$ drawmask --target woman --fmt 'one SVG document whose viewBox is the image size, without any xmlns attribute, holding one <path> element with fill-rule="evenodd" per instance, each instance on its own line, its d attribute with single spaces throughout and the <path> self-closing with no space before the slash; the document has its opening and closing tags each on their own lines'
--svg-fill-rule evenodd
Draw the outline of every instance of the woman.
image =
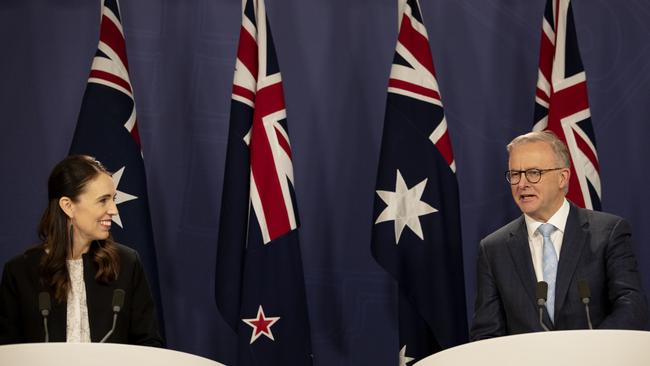
<svg viewBox="0 0 650 366">
<path fill-rule="evenodd" d="M 49 342 L 100 342 L 113 327 L 114 307 L 123 299 L 114 329 L 105 342 L 136 344 L 163 347 L 163 342 L 159 334 L 153 300 L 137 252 L 114 242 L 110 234 L 112 217 L 118 214 L 115 201 L 116 190 L 111 177 L 101 163 L 89 156 L 77 155 L 68 157 L 55 166 L 48 180 L 48 203 L 39 226 L 40 245 L 11 260 L 5 265 L 0 286 L 0 344 L 15 343 L 44 342 L 47 333 Z M 49 303 L 51 307 L 45 323 L 42 309 Z"/>
</svg>

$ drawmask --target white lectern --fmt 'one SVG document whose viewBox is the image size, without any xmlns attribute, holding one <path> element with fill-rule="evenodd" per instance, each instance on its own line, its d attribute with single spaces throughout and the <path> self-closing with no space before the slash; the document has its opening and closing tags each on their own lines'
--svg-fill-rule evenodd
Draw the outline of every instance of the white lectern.
<svg viewBox="0 0 650 366">
<path fill-rule="evenodd" d="M 145 365 L 168 366 L 224 366 L 219 363 L 205 358 L 190 354 L 171 350 L 149 347 L 104 343 L 32 343 L 0 346 L 0 365 L 5 366 L 23 365 L 56 366 L 86 365 L 93 366 L 140 366 Z"/>
<path fill-rule="evenodd" d="M 574 331 L 559 331 L 532 333 L 495 338 L 466 344 L 442 351 L 418 362 L 416 366 L 464 365 L 503 366 L 620 366 L 650 366 L 650 332 L 640 331 L 614 330 L 576 330 Z"/>
</svg>

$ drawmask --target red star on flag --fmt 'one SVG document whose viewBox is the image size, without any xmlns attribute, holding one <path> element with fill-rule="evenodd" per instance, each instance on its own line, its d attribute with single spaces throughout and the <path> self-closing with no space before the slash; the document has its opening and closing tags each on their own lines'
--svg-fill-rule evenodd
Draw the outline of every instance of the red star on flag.
<svg viewBox="0 0 650 366">
<path fill-rule="evenodd" d="M 246 319 L 242 319 L 242 321 L 253 328 L 253 331 L 251 337 L 250 344 L 254 343 L 262 334 L 274 341 L 274 338 L 271 330 L 271 326 L 277 322 L 281 317 L 266 317 L 263 309 L 260 304 L 257 314 L 256 318 Z"/>
</svg>

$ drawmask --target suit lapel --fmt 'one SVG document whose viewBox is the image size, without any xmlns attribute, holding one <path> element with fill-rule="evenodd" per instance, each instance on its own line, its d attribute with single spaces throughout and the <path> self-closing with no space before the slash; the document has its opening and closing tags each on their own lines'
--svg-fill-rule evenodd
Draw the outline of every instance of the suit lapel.
<svg viewBox="0 0 650 366">
<path fill-rule="evenodd" d="M 579 208 L 571 204 L 570 212 L 566 223 L 557 271 L 556 286 L 555 315 L 559 314 L 566 300 L 569 286 L 580 257 L 587 238 L 583 226 L 589 224 Z"/>
<path fill-rule="evenodd" d="M 516 270 L 522 282 L 523 286 L 531 301 L 536 304 L 534 288 L 537 281 L 532 262 L 525 222 L 523 216 L 516 222 L 516 224 L 513 231 L 511 231 L 509 239 L 508 246 Z"/>
</svg>

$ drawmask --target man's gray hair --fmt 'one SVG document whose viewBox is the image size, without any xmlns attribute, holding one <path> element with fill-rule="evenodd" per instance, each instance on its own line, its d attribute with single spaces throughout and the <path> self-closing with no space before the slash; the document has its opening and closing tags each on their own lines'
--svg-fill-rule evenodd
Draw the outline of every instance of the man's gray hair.
<svg viewBox="0 0 650 366">
<path fill-rule="evenodd" d="M 527 143 L 542 142 L 549 144 L 555 154 L 558 164 L 565 168 L 569 168 L 571 165 L 570 154 L 566 144 L 557 137 L 553 132 L 545 130 L 546 131 L 534 131 L 515 137 L 507 146 L 507 150 L 509 154 L 515 146 Z"/>
</svg>

